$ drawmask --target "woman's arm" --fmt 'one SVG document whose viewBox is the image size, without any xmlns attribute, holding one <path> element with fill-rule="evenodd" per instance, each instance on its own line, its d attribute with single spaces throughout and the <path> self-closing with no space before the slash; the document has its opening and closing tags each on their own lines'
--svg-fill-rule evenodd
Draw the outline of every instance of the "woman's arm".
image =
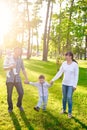
<svg viewBox="0 0 87 130">
<path fill-rule="evenodd" d="M 56 80 L 60 78 L 64 71 L 63 69 L 63 65 L 62 65 L 57 73 L 51 81 L 51 84 Z"/>
<path fill-rule="evenodd" d="M 76 64 L 74 72 L 74 78 L 75 76 L 74 81 L 74 85 L 72 86 L 76 89 L 78 81 L 79 73 L 79 69 L 78 64 Z"/>
</svg>

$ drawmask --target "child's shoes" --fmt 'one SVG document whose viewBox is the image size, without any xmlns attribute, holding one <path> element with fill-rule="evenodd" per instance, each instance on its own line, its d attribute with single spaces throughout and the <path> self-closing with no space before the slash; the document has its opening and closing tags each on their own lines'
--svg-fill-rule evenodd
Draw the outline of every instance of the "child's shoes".
<svg viewBox="0 0 87 130">
<path fill-rule="evenodd" d="M 33 108 L 35 109 L 34 110 L 38 112 L 39 112 L 40 108 L 37 106 Z"/>
</svg>

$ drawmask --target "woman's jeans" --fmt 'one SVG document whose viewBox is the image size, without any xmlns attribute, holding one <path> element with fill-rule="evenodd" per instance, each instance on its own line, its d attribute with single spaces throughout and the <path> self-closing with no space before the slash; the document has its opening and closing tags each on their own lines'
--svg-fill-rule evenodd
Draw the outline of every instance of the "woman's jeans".
<svg viewBox="0 0 87 130">
<path fill-rule="evenodd" d="M 72 112 L 72 99 L 73 91 L 73 87 L 72 86 L 62 85 L 62 89 L 63 97 L 62 101 L 63 105 L 63 110 L 66 111 L 66 104 L 68 100 L 68 113 L 71 114 Z"/>
<path fill-rule="evenodd" d="M 40 95 L 39 100 L 37 105 L 40 109 L 41 105 L 43 109 L 46 109 L 48 98 L 48 96 L 41 96 Z"/>
</svg>

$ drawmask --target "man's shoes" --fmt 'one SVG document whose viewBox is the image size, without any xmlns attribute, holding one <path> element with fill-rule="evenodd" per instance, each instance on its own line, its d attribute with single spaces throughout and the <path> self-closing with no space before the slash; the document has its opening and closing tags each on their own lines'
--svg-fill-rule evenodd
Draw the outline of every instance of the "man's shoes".
<svg viewBox="0 0 87 130">
<path fill-rule="evenodd" d="M 24 110 L 22 106 L 20 107 L 18 107 L 21 112 L 25 111 Z"/>
<path fill-rule="evenodd" d="M 34 106 L 34 110 L 38 112 L 39 112 L 40 108 L 36 106 L 35 108 Z"/>
<path fill-rule="evenodd" d="M 12 109 L 11 108 L 7 110 L 9 111 L 7 112 L 12 113 Z"/>
</svg>

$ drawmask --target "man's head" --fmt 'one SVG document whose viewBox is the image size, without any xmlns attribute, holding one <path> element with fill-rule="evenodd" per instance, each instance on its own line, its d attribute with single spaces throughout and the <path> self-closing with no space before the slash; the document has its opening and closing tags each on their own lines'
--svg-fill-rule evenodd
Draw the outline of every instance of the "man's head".
<svg viewBox="0 0 87 130">
<path fill-rule="evenodd" d="M 44 75 L 40 75 L 39 77 L 39 81 L 42 85 L 45 81 L 45 76 Z"/>
<path fill-rule="evenodd" d="M 14 54 L 16 57 L 20 57 L 22 53 L 22 51 L 20 47 L 16 47 L 15 49 L 14 47 Z"/>
</svg>

